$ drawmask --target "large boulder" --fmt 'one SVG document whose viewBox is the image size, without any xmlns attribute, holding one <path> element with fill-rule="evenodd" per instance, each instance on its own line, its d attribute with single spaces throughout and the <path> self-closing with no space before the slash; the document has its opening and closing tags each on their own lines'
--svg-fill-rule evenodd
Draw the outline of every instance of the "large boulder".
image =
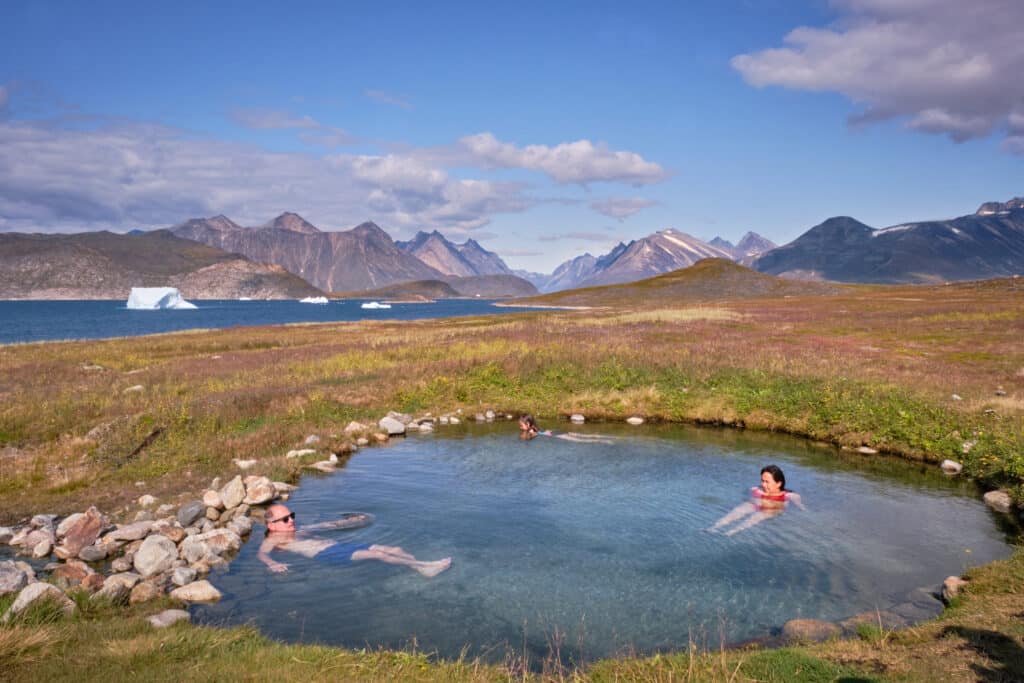
<svg viewBox="0 0 1024 683">
<path fill-rule="evenodd" d="M 58 605 L 65 614 L 72 614 L 76 608 L 76 604 L 58 588 L 50 583 L 37 582 L 29 585 L 22 589 L 15 601 L 4 615 L 2 621 L 6 622 L 32 605 L 44 601 L 51 601 Z"/>
<path fill-rule="evenodd" d="M 994 490 L 984 494 L 983 499 L 986 504 L 995 511 L 1001 513 L 1005 514 L 1010 512 L 1012 508 L 1012 498 L 1008 492 L 1001 490 Z"/>
<path fill-rule="evenodd" d="M 246 494 L 245 488 L 241 476 L 236 476 L 225 485 L 219 492 L 224 507 L 228 509 L 236 507 L 242 503 Z"/>
<path fill-rule="evenodd" d="M 268 478 L 264 476 L 247 478 L 246 485 L 246 495 L 243 501 L 245 504 L 254 505 L 264 504 L 273 500 L 276 496 L 276 489 L 272 481 Z"/>
<path fill-rule="evenodd" d="M 58 527 L 57 534 L 58 538 L 62 538 L 61 544 L 56 548 L 55 554 L 63 559 L 72 558 L 78 556 L 82 549 L 93 544 L 97 539 L 104 525 L 104 521 L 100 512 L 93 505 L 86 512 L 71 516 Z M 75 518 L 73 522 L 67 523 L 73 516 Z"/>
<path fill-rule="evenodd" d="M 131 589 L 142 579 L 138 574 L 131 572 L 121 572 L 107 577 L 101 589 L 94 594 L 92 598 L 107 598 L 114 602 L 122 602 L 128 599 Z"/>
<path fill-rule="evenodd" d="M 145 538 L 153 528 L 153 521 L 139 521 L 133 523 L 121 526 L 104 535 L 103 539 L 107 541 L 116 541 L 127 542 Z"/>
<path fill-rule="evenodd" d="M 29 582 L 29 574 L 21 567 L 13 561 L 7 560 L 5 561 L 0 561 L 0 597 L 17 592 L 24 588 Z"/>
<path fill-rule="evenodd" d="M 178 511 L 176 517 L 179 524 L 183 527 L 188 527 L 205 514 L 206 508 L 202 501 L 191 501 L 181 506 Z"/>
<path fill-rule="evenodd" d="M 188 537 L 181 543 L 180 556 L 190 564 L 205 560 L 209 561 L 240 549 L 242 541 L 239 535 L 230 529 L 222 528 Z"/>
<path fill-rule="evenodd" d="M 168 570 L 172 567 L 174 562 L 178 557 L 178 549 L 172 541 L 161 535 L 155 534 L 146 538 L 135 554 L 133 561 L 135 570 L 144 578 L 152 576 Z"/>
<path fill-rule="evenodd" d="M 401 435 L 406 433 L 406 425 L 399 420 L 389 415 L 381 419 L 378 424 L 379 428 L 384 431 L 390 436 Z"/>
</svg>

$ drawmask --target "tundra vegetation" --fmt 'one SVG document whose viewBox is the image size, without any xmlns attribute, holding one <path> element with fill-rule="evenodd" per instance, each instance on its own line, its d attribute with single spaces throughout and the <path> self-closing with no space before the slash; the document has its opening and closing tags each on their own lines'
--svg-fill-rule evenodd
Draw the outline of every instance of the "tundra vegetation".
<svg viewBox="0 0 1024 683">
<path fill-rule="evenodd" d="M 296 479 L 302 461 L 283 457 L 309 434 L 320 434 L 330 449 L 342 451 L 348 421 L 373 422 L 390 409 L 411 413 L 531 412 L 548 420 L 582 412 L 591 420 L 622 420 L 634 414 L 661 421 L 705 423 L 786 432 L 852 449 L 864 446 L 931 464 L 953 458 L 983 491 L 1002 487 L 1024 501 L 1024 284 L 1017 278 L 924 287 L 834 287 L 828 292 L 669 296 L 653 286 L 642 296 L 593 295 L 572 303 L 602 305 L 588 310 L 557 310 L 455 319 L 241 328 L 97 341 L 0 346 L 0 525 L 40 512 L 69 513 L 92 505 L 115 512 L 144 492 L 169 501 L 180 493 L 202 491 L 213 476 L 236 471 L 231 460 L 255 458 L 272 479 Z M 967 588 L 937 620 L 899 631 L 865 627 L 858 639 L 772 650 L 726 650 L 694 644 L 668 656 L 615 658 L 568 671 L 552 661 L 542 674 L 531 673 L 513 656 L 502 666 L 470 661 L 438 662 L 417 651 L 357 651 L 270 642 L 250 628 L 220 629 L 182 625 L 154 632 L 141 617 L 152 605 L 116 609 L 85 600 L 72 618 L 38 609 L 0 628 L 0 668 L 10 680 L 112 679 L 189 680 L 262 678 L 269 668 L 282 680 L 545 680 L 640 681 L 1021 680 L 1024 671 L 1024 553 L 969 571 Z"/>
</svg>

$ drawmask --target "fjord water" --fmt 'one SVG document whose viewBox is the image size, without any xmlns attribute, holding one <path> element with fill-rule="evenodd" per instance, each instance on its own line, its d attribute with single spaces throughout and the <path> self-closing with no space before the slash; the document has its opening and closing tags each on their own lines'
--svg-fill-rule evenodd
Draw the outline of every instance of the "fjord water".
<svg viewBox="0 0 1024 683">
<path fill-rule="evenodd" d="M 611 444 L 585 444 L 544 437 L 520 442 L 513 422 L 442 428 L 438 436 L 414 435 L 386 447 L 362 450 L 334 475 L 305 479 L 289 502 L 300 524 L 329 520 L 347 511 L 368 511 L 377 517 L 371 527 L 322 534 L 342 542 L 400 545 L 421 559 L 454 558 L 450 571 L 428 580 L 405 568 L 367 561 L 341 567 L 277 551 L 273 558 L 291 565 L 288 574 L 271 574 L 255 556 L 262 532 L 258 529 L 226 572 L 210 577 L 226 598 L 218 604 L 193 608 L 199 621 L 217 624 L 253 623 L 273 638 L 359 647 L 410 647 L 452 658 L 463 652 L 499 661 L 509 655 L 528 658 L 533 666 L 552 655 L 578 663 L 626 651 L 649 652 L 686 648 L 689 642 L 711 647 L 769 635 L 793 618 L 841 619 L 868 610 L 893 608 L 907 616 L 925 617 L 939 606 L 928 594 L 947 576 L 1010 554 L 1007 539 L 970 484 L 940 475 L 936 466 L 851 455 L 788 438 L 706 428 L 593 425 L 580 430 L 611 435 Z M 789 487 L 801 493 L 808 510 L 792 509 L 731 537 L 702 531 L 746 497 L 767 462 L 783 467 Z"/>
<path fill-rule="evenodd" d="M 362 300 L 336 300 L 325 305 L 307 304 L 292 300 L 256 301 L 221 300 L 194 300 L 196 310 L 129 310 L 124 301 L 0 301 L 0 344 L 53 340 L 74 340 L 132 336 L 195 329 L 217 329 L 238 326 L 270 325 L 290 323 L 350 321 L 367 319 L 404 320 L 490 314 L 528 310 L 515 307 L 494 307 L 492 299 L 441 299 L 430 303 L 394 303 L 390 309 L 378 310 L 361 309 Z"/>
</svg>

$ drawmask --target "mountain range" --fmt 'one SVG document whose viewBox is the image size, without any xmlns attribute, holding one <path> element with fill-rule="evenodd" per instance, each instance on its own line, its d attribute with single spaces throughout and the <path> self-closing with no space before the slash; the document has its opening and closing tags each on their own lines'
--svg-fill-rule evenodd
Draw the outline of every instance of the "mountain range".
<svg viewBox="0 0 1024 683">
<path fill-rule="evenodd" d="M 116 234 L 107 231 L 61 235 L 0 233 L 0 299 L 127 299 L 132 286 L 175 286 L 187 298 L 300 298 L 323 294 L 308 283 L 279 266 L 253 262 L 241 256 L 177 237 L 164 229 L 140 234 Z"/>
<path fill-rule="evenodd" d="M 1005 203 L 987 202 L 973 214 L 949 220 L 908 223 L 877 229 L 845 216 L 831 218 L 812 228 L 791 243 L 764 254 L 753 262 L 753 268 L 761 272 L 797 279 L 883 284 L 928 283 L 1008 276 L 1024 272 L 1024 199 L 1016 198 Z"/>
</svg>

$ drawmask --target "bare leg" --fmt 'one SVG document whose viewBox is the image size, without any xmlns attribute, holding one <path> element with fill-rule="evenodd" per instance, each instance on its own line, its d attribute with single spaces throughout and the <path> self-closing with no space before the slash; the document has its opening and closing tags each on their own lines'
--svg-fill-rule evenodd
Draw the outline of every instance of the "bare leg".
<svg viewBox="0 0 1024 683">
<path fill-rule="evenodd" d="M 756 511 L 756 506 L 749 502 L 744 502 L 725 515 L 708 528 L 708 531 L 715 531 L 744 517 Z"/>
<path fill-rule="evenodd" d="M 424 576 L 433 577 L 449 568 L 451 563 L 450 557 L 430 562 L 416 560 L 414 556 L 397 547 L 373 545 L 369 549 L 356 551 L 351 556 L 352 561 L 359 560 L 374 559 L 387 563 L 408 566 Z"/>
<path fill-rule="evenodd" d="M 725 532 L 725 535 L 730 536 L 742 531 L 750 528 L 775 515 L 762 511 L 757 511 L 745 520 L 728 531 Z"/>
</svg>

